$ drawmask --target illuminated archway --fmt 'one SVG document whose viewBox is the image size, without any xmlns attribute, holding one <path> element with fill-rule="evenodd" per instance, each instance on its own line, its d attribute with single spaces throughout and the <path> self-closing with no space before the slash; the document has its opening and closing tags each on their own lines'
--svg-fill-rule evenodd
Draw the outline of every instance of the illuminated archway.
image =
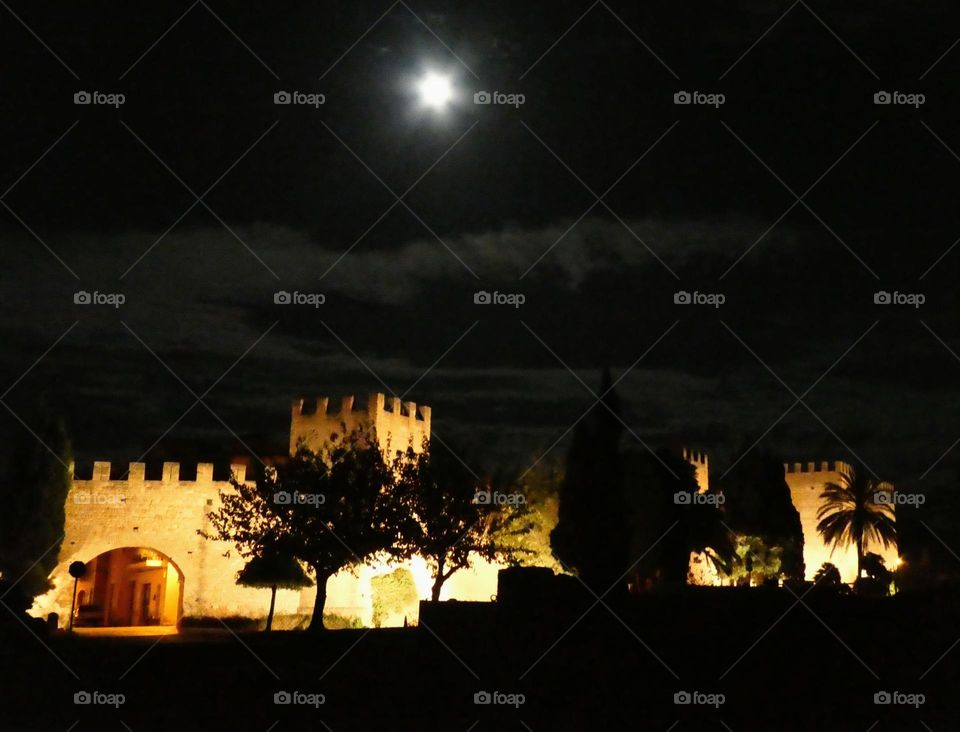
<svg viewBox="0 0 960 732">
<path fill-rule="evenodd" d="M 75 627 L 163 626 L 177 626 L 182 615 L 184 577 L 182 571 L 170 557 L 156 550 L 146 547 L 121 547 L 104 552 L 86 562 L 87 573 L 77 584 L 77 602 L 74 621 Z"/>
</svg>

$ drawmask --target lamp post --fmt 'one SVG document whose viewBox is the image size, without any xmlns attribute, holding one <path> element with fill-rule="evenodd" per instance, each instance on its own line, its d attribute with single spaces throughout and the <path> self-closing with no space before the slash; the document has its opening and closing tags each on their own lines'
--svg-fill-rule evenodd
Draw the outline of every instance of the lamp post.
<svg viewBox="0 0 960 732">
<path fill-rule="evenodd" d="M 77 561 L 70 564 L 68 571 L 70 575 L 74 578 L 74 585 L 72 597 L 71 608 L 68 624 L 68 631 L 72 631 L 73 625 L 78 580 L 85 576 L 87 568 L 84 562 Z"/>
</svg>

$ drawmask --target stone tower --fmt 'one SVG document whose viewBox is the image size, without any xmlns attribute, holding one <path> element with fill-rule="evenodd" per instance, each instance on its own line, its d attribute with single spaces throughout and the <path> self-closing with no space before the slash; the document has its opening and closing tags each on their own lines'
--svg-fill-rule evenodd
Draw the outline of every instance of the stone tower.
<svg viewBox="0 0 960 732">
<path fill-rule="evenodd" d="M 317 398 L 315 406 L 307 404 L 304 399 L 295 400 L 292 406 L 289 448 L 290 454 L 294 454 L 301 441 L 311 450 L 318 451 L 329 441 L 331 435 L 358 430 L 372 430 L 384 454 L 412 447 L 414 451 L 420 452 L 425 441 L 430 441 L 431 407 L 402 400 L 398 397 L 386 397 L 382 392 L 368 395 L 365 401 L 349 396 L 342 397 L 338 410 L 331 410 L 330 400 L 326 397 Z"/>
<path fill-rule="evenodd" d="M 790 490 L 793 504 L 800 514 L 804 540 L 804 558 L 806 579 L 812 580 L 817 570 L 827 561 L 839 568 L 843 582 L 853 582 L 856 578 L 857 555 L 855 547 L 851 545 L 838 548 L 827 546 L 816 528 L 819 522 L 817 513 L 822 504 L 820 497 L 827 483 L 840 483 L 844 473 L 849 473 L 851 466 L 841 461 L 830 462 L 822 461 L 818 463 L 784 463 L 785 478 Z M 869 545 L 866 550 L 880 555 L 884 560 L 885 566 L 891 570 L 896 567 L 899 560 L 897 548 Z"/>
</svg>

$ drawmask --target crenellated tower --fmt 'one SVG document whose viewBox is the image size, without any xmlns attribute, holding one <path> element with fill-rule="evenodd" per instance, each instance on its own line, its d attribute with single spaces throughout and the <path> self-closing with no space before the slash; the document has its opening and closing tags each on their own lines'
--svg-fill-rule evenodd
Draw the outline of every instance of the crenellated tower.
<svg viewBox="0 0 960 732">
<path fill-rule="evenodd" d="M 415 452 L 421 452 L 424 442 L 430 439 L 431 407 L 403 400 L 398 397 L 387 397 L 382 393 L 374 393 L 361 400 L 351 396 L 342 397 L 338 408 L 332 408 L 328 397 L 318 397 L 313 404 L 301 398 L 292 403 L 289 449 L 292 456 L 302 440 L 309 449 L 317 452 L 328 442 L 333 434 L 341 435 L 355 430 L 372 431 L 384 453 L 405 450 L 409 445 Z"/>
</svg>

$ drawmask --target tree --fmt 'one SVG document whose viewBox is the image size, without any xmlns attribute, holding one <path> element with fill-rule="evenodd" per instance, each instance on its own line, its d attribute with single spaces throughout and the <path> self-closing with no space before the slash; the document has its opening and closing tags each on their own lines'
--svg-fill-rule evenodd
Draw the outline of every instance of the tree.
<svg viewBox="0 0 960 732">
<path fill-rule="evenodd" d="M 799 514 L 793 503 L 789 487 L 785 480 L 783 462 L 764 449 L 751 451 L 728 471 L 721 483 L 721 490 L 724 497 L 724 521 L 736 535 L 756 538 L 770 549 L 779 548 L 781 572 L 789 579 L 800 580 L 804 579 L 803 546 L 803 532 Z"/>
<path fill-rule="evenodd" d="M 372 612 L 372 620 L 375 627 L 379 627 L 393 615 L 403 615 L 406 623 L 406 616 L 416 610 L 419 597 L 413 574 L 406 568 L 400 567 L 389 573 L 371 578 Z"/>
<path fill-rule="evenodd" d="M 496 532 L 495 541 L 505 547 L 513 547 L 520 550 L 515 558 L 518 565 L 532 567 L 546 567 L 557 573 L 565 572 L 564 568 L 556 559 L 551 549 L 550 534 L 557 523 L 559 506 L 558 491 L 563 479 L 562 468 L 546 457 L 524 473 L 519 474 L 513 481 L 524 497 L 526 512 L 521 516 L 506 523 L 502 531 Z M 514 530 L 520 526 L 529 527 L 529 531 L 519 533 Z M 531 465 L 538 456 L 532 456 L 527 465 Z"/>
<path fill-rule="evenodd" d="M 622 581 L 628 569 L 628 545 L 629 541 L 624 494 L 624 478 L 620 441 L 623 425 L 621 420 L 619 399 L 613 388 L 609 370 L 604 370 L 599 401 L 576 425 L 567 457 L 564 479 L 560 485 L 558 522 L 549 536 L 553 554 L 561 564 L 576 571 L 585 584 L 598 594 L 607 592 Z"/>
<path fill-rule="evenodd" d="M 494 561 L 514 561 L 526 551 L 521 545 L 503 539 L 520 537 L 530 531 L 524 494 L 508 488 L 503 490 L 493 483 L 481 480 L 456 453 L 442 444 L 432 445 L 425 442 L 419 454 L 410 449 L 396 456 L 393 469 L 398 478 L 398 498 L 402 511 L 400 537 L 390 553 L 403 559 L 417 554 L 425 559 L 434 577 L 430 599 L 438 602 L 443 585 L 455 572 L 469 567 L 474 556 Z"/>
<path fill-rule="evenodd" d="M 893 574 L 885 565 L 883 557 L 873 552 L 867 552 L 864 556 L 862 566 L 865 576 L 858 578 L 853 587 L 859 594 L 884 597 L 889 595 L 894 578 Z"/>
<path fill-rule="evenodd" d="M 393 546 L 399 537 L 395 476 L 386 463 L 374 435 L 364 429 L 341 435 L 332 435 L 329 443 L 317 454 L 302 445 L 289 460 L 266 469 L 264 474 L 251 483 L 232 480 L 233 492 L 221 492 L 221 507 L 210 514 L 211 532 L 200 532 L 204 537 L 232 542 L 244 559 L 256 556 L 265 541 L 280 543 L 289 555 L 303 562 L 312 570 L 317 591 L 310 627 L 312 631 L 322 631 L 327 581 L 340 570 L 361 564 L 370 557 Z"/>
<path fill-rule="evenodd" d="M 237 575 L 237 585 L 259 588 L 267 588 L 271 590 L 271 596 L 265 631 L 269 632 L 272 628 L 275 606 L 275 599 L 278 588 L 287 589 L 297 589 L 314 584 L 297 560 L 289 554 L 283 552 L 279 547 L 273 546 L 262 550 L 260 554 L 251 557 Z"/>
<path fill-rule="evenodd" d="M 825 562 L 817 571 L 814 576 L 814 584 L 819 587 L 838 588 L 842 587 L 842 579 L 838 568 L 833 564 L 829 562 Z"/>
<path fill-rule="evenodd" d="M 761 537 L 741 535 L 737 537 L 736 560 L 731 572 L 731 577 L 735 584 L 761 585 L 768 581 L 777 580 L 783 572 L 782 565 L 782 548 L 778 546 L 768 546 Z"/>
<path fill-rule="evenodd" d="M 725 525 L 721 511 L 719 493 L 712 489 L 700 494 L 694 466 L 671 451 L 663 450 L 655 454 L 634 452 L 628 454 L 626 464 L 631 523 L 631 553 L 634 557 L 636 585 L 653 584 L 682 585 L 687 583 L 691 553 L 702 553 L 718 573 L 730 574 L 736 554 L 735 538 Z"/>
<path fill-rule="evenodd" d="M 71 447 L 63 422 L 41 407 L 35 410 L 37 415 L 31 419 L 36 435 L 25 431 L 15 439 L 3 468 L 0 483 L 0 572 L 9 591 L 13 586 L 29 607 L 30 599 L 47 591 L 51 586 L 48 578 L 57 565 L 59 550 L 64 534 L 65 508 L 72 477 L 69 468 L 72 458 Z"/>
<path fill-rule="evenodd" d="M 889 498 L 891 488 L 889 484 L 874 480 L 862 469 L 858 470 L 849 467 L 840 473 L 839 482 L 826 484 L 820 497 L 823 502 L 817 514 L 819 521 L 817 528 L 827 545 L 837 547 L 855 545 L 857 553 L 857 579 L 862 576 L 864 552 L 866 547 L 873 543 L 881 544 L 885 547 L 896 544 L 897 534 L 892 502 Z"/>
</svg>

